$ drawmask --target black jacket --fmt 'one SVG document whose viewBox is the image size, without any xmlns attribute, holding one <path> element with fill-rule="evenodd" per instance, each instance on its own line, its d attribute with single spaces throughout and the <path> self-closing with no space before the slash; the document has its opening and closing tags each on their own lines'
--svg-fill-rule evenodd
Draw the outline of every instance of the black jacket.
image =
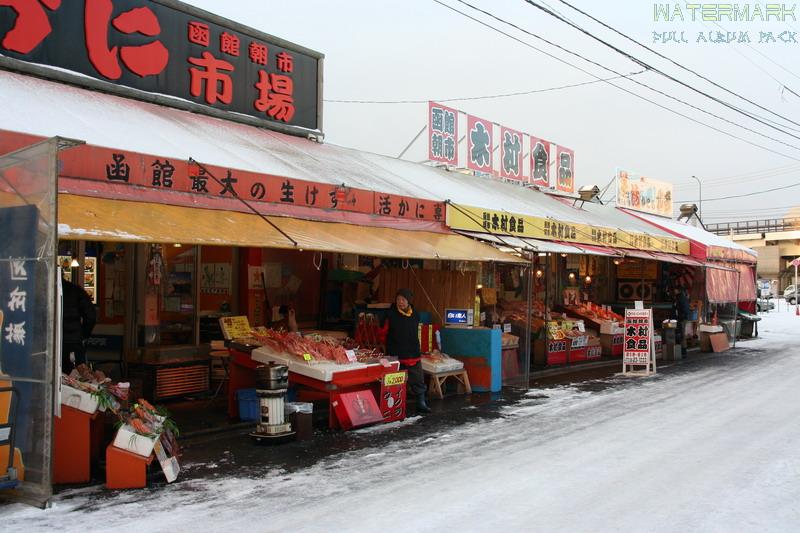
<svg viewBox="0 0 800 533">
<path fill-rule="evenodd" d="M 680 321 L 687 321 L 691 312 L 689 299 L 685 291 L 680 291 L 678 295 L 677 295 L 673 304 L 673 314 L 674 318 Z"/>
<path fill-rule="evenodd" d="M 90 336 L 96 321 L 96 313 L 95 308 L 89 296 L 83 289 L 71 282 L 63 279 L 63 311 L 62 315 L 63 333 L 63 344 L 78 344 Z"/>
<path fill-rule="evenodd" d="M 420 358 L 419 327 L 420 319 L 418 313 L 412 308 L 412 312 L 411 316 L 406 317 L 399 312 L 395 304 L 392 305 L 387 314 L 388 330 L 386 343 L 387 355 L 397 357 L 401 360 Z"/>
</svg>

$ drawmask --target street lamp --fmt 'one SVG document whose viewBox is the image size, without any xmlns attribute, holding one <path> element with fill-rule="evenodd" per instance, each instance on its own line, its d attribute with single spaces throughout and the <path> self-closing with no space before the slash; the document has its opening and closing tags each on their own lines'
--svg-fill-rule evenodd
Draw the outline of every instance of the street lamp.
<svg viewBox="0 0 800 533">
<path fill-rule="evenodd" d="M 692 178 L 696 181 L 697 181 L 699 189 L 699 216 L 702 221 L 702 185 L 700 179 L 693 175 L 690 177 Z"/>
</svg>

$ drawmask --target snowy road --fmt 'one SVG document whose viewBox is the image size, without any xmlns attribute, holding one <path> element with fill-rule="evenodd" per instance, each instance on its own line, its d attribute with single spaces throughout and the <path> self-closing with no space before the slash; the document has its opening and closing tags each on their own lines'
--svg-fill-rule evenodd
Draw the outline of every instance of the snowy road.
<svg viewBox="0 0 800 533">
<path fill-rule="evenodd" d="M 523 401 L 505 408 L 501 418 L 476 422 L 425 437 L 403 440 L 403 427 L 396 430 L 399 439 L 382 448 L 343 453 L 296 472 L 258 472 L 255 477 L 184 481 L 156 490 L 123 492 L 110 497 L 95 489 L 59 495 L 52 509 L 42 511 L 18 505 L 0 508 L 0 522 L 4 531 L 81 531 L 135 528 L 139 531 L 381 531 L 402 529 L 412 531 L 800 531 L 800 352 L 793 345 L 800 340 L 800 319 L 788 313 L 772 313 L 761 324 L 763 339 L 742 343 L 736 351 L 720 356 L 697 356 L 695 361 L 665 369 L 657 378 L 635 381 L 612 379 L 597 393 L 573 386 L 531 391 Z"/>
</svg>

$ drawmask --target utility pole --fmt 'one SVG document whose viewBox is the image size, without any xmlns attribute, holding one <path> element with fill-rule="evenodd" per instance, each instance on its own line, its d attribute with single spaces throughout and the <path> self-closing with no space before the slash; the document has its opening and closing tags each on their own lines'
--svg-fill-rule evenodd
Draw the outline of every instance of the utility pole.
<svg viewBox="0 0 800 533">
<path fill-rule="evenodd" d="M 693 175 L 690 177 L 692 178 L 696 181 L 697 181 L 699 189 L 699 216 L 702 222 L 702 185 L 700 179 Z"/>
</svg>

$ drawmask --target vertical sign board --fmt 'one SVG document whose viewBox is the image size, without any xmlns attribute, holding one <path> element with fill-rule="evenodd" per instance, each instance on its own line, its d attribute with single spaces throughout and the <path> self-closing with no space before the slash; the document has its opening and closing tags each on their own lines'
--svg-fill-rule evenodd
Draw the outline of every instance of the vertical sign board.
<svg viewBox="0 0 800 533">
<path fill-rule="evenodd" d="M 478 171 L 491 174 L 493 169 L 493 123 L 467 114 L 467 145 L 468 149 L 467 158 L 467 168 Z"/>
<path fill-rule="evenodd" d="M 534 185 L 545 188 L 550 187 L 550 164 L 551 160 L 550 153 L 551 143 L 545 140 L 530 136 L 530 182 Z"/>
<path fill-rule="evenodd" d="M 428 123 L 428 144 L 429 148 L 428 159 L 432 161 L 442 162 L 455 167 L 458 161 L 458 111 L 452 108 L 440 105 L 434 102 L 429 102 Z"/>
<path fill-rule="evenodd" d="M 654 345 L 652 309 L 627 309 L 625 315 L 623 355 L 623 374 L 628 374 L 628 367 L 645 367 L 644 371 L 639 373 L 649 375 L 656 372 Z"/>
<path fill-rule="evenodd" d="M 560 191 L 570 193 L 574 193 L 574 151 L 568 148 L 561 146 L 557 146 L 557 155 L 556 188 Z"/>
<path fill-rule="evenodd" d="M 149 93 L 168 95 L 216 109 L 261 119 L 266 126 L 279 125 L 292 129 L 321 130 L 321 54 L 221 18 L 186 4 L 140 0 L 0 1 L 0 54 L 20 61 L 51 66 L 82 74 L 109 84 L 109 91 L 121 92 L 114 86 L 125 86 Z M 82 78 L 76 78 L 74 83 L 87 84 Z"/>
<path fill-rule="evenodd" d="M 501 151 L 501 156 L 500 173 L 501 177 L 517 181 L 527 181 L 524 176 L 522 168 L 523 140 L 523 133 L 505 127 L 501 127 L 500 145 Z"/>
</svg>

